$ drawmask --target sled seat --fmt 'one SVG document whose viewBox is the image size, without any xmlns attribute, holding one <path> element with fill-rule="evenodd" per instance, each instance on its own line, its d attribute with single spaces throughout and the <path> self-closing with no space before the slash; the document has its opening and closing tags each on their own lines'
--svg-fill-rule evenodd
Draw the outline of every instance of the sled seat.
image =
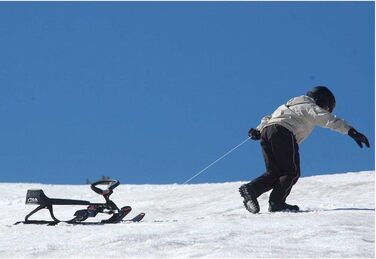
<svg viewBox="0 0 376 259">
<path fill-rule="evenodd" d="M 55 225 L 62 221 L 56 218 L 53 212 L 53 205 L 90 205 L 92 204 L 88 201 L 81 200 L 61 199 L 49 198 L 44 194 L 43 190 L 40 189 L 36 190 L 28 190 L 26 196 L 26 204 L 40 205 L 32 211 L 26 216 L 24 221 L 19 221 L 14 224 L 16 225 L 20 223 L 29 224 L 40 224 Z M 50 215 L 53 220 L 52 221 L 44 220 L 29 220 L 29 217 L 37 212 L 42 209 L 46 209 L 49 211 Z M 70 221 L 64 221 L 69 223 Z M 71 220 L 76 219 L 77 217 Z"/>
<path fill-rule="evenodd" d="M 50 198 L 45 195 L 43 191 L 43 190 L 38 189 L 40 190 L 29 190 L 27 191 L 26 200 L 25 204 L 35 204 L 43 206 L 54 205 L 90 205 L 90 203 L 91 202 L 82 200 L 62 199 Z"/>
</svg>

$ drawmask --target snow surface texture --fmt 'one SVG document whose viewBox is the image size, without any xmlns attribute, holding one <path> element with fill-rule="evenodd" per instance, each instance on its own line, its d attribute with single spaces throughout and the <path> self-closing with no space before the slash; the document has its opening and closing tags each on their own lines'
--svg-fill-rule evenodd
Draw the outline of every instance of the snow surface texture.
<svg viewBox="0 0 376 259">
<path fill-rule="evenodd" d="M 47 196 L 54 198 L 67 198 L 88 200 L 94 202 L 102 202 L 102 198 L 90 190 L 89 186 L 25 184 L 0 184 L 1 197 L 0 202 L 0 257 L 69 257 L 73 258 L 134 257 L 275 257 L 295 258 L 300 257 L 375 257 L 375 207 L 374 202 L 375 192 L 374 171 L 368 172 L 327 175 L 301 178 L 292 191 L 288 199 L 289 203 L 299 205 L 303 212 L 299 213 L 267 213 L 269 193 L 259 196 L 261 214 L 253 215 L 244 209 L 238 189 L 242 182 L 215 184 L 171 185 L 120 185 L 111 197 L 120 206 L 130 205 L 134 209 L 126 218 L 130 218 L 142 211 L 147 214 L 142 222 L 95 226 L 75 226 L 64 223 L 54 226 L 26 225 L 11 225 L 20 220 L 36 206 L 24 204 L 27 189 L 43 189 Z M 80 206 L 56 206 L 56 216 L 70 218 Z M 47 211 L 35 214 L 31 219 L 49 219 Z"/>
</svg>

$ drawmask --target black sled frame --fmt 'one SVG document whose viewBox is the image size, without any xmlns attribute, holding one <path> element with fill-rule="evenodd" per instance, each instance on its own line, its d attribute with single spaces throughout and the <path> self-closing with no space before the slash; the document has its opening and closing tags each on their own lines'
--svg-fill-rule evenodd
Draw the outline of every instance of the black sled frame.
<svg viewBox="0 0 376 259">
<path fill-rule="evenodd" d="M 39 206 L 32 211 L 26 216 L 24 221 L 15 222 L 15 225 L 20 223 L 27 224 L 40 224 L 55 225 L 61 222 L 72 224 L 81 224 L 85 225 L 88 224 L 92 225 L 97 224 L 112 224 L 121 222 L 123 219 L 131 210 L 131 206 L 126 206 L 119 209 L 115 203 L 109 198 L 113 191 L 121 183 L 117 180 L 108 179 L 110 180 L 101 180 L 91 184 L 91 189 L 95 192 L 103 196 L 105 200 L 105 203 L 93 203 L 83 200 L 61 199 L 50 198 L 46 196 L 42 190 L 28 190 L 26 197 L 26 204 L 35 204 Z M 66 221 L 63 221 L 56 218 L 53 211 L 53 205 L 87 205 L 87 209 L 77 210 L 74 214 L 74 218 Z M 52 221 L 40 220 L 30 220 L 29 218 L 38 211 L 46 208 L 49 211 Z M 110 218 L 97 222 L 83 222 L 90 217 L 94 217 L 99 213 L 103 213 L 111 215 Z M 145 213 L 141 213 L 129 221 L 140 221 L 143 217 Z M 99 185 L 108 185 L 107 189 L 101 189 L 97 187 Z"/>
</svg>

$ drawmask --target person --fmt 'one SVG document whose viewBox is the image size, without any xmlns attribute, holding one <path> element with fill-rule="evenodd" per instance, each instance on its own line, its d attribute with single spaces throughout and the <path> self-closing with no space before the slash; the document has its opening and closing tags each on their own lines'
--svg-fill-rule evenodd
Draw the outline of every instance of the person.
<svg viewBox="0 0 376 259">
<path fill-rule="evenodd" d="M 345 121 L 332 114 L 336 103 L 333 93 L 326 86 L 317 86 L 304 95 L 290 99 L 287 103 L 282 105 L 269 116 L 263 117 L 260 124 L 255 129 L 251 128 L 248 133 L 249 137 L 254 140 L 260 140 L 261 145 L 266 167 L 266 171 L 264 174 L 247 184 L 242 185 L 239 189 L 245 208 L 252 213 L 258 213 L 260 208 L 257 198 L 262 194 L 272 189 L 269 198 L 269 212 L 287 211 L 294 212 L 299 211 L 299 206 L 287 204 L 286 200 L 292 188 L 296 183 L 300 176 L 300 166 L 299 145 L 308 136 L 316 125 L 349 135 L 361 147 L 365 146 L 369 147 L 369 143 L 367 138 L 356 130 Z"/>
</svg>

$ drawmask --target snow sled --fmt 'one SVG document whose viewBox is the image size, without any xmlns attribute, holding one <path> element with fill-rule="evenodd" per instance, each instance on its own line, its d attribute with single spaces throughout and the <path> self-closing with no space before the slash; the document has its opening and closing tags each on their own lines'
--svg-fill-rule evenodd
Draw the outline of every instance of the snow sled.
<svg viewBox="0 0 376 259">
<path fill-rule="evenodd" d="M 55 225 L 61 222 L 72 224 L 92 225 L 99 224 L 110 224 L 119 223 L 123 221 L 136 222 L 141 221 L 145 215 L 144 213 L 140 213 L 135 217 L 129 220 L 122 220 L 132 209 L 130 206 L 126 206 L 119 209 L 115 203 L 109 198 L 113 191 L 121 183 L 117 180 L 108 179 L 110 180 L 101 180 L 91 184 L 91 189 L 95 192 L 103 196 L 105 200 L 105 203 L 92 203 L 88 201 L 82 200 L 48 198 L 42 190 L 28 190 L 26 196 L 26 204 L 40 205 L 32 211 L 26 216 L 24 221 L 15 222 L 15 226 L 20 223 L 27 224 L 38 224 Z M 57 219 L 54 214 L 53 209 L 53 205 L 88 205 L 86 209 L 77 210 L 74 214 L 74 218 L 64 221 Z M 44 220 L 29 220 L 30 216 L 43 209 L 47 209 L 49 212 L 52 220 L 48 221 Z M 90 217 L 96 217 L 98 213 L 102 213 L 111 215 L 110 218 L 96 222 L 83 222 Z M 98 185 L 107 185 L 106 189 L 99 188 Z"/>
</svg>

